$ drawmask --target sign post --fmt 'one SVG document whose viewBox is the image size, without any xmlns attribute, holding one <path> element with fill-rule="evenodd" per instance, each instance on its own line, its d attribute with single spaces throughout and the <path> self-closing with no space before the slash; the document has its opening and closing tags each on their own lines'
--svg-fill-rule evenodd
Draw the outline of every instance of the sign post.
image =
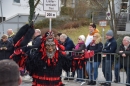
<svg viewBox="0 0 130 86">
<path fill-rule="evenodd" d="M 43 10 L 47 12 L 45 12 L 45 17 L 48 18 L 49 18 L 49 31 L 51 31 L 52 27 L 52 18 L 56 18 L 57 13 L 59 10 L 59 0 L 43 0 Z"/>
<path fill-rule="evenodd" d="M 107 21 L 103 20 L 104 21 L 99 21 L 99 26 L 103 27 L 102 28 L 102 35 L 103 39 L 102 37 L 103 46 L 104 48 L 104 42 L 105 44 L 104 40 L 105 36 L 104 38 L 105 34 L 104 35 L 105 31 L 104 27 L 108 26 L 107 25 Z"/>
</svg>

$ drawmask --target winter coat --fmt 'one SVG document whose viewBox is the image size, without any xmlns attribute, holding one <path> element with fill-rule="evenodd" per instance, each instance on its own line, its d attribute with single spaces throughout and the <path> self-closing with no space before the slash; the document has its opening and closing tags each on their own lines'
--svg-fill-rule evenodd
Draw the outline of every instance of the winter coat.
<svg viewBox="0 0 130 86">
<path fill-rule="evenodd" d="M 103 45 L 100 41 L 98 44 L 92 44 L 94 45 L 89 44 L 89 47 L 88 45 L 87 50 L 91 50 L 94 51 L 95 55 L 94 56 L 94 58 L 92 56 L 92 58 L 90 58 L 90 62 L 91 61 L 94 59 L 94 61 L 95 62 L 101 62 L 101 54 L 95 54 L 97 53 L 101 52 L 103 47 Z"/>
<path fill-rule="evenodd" d="M 85 43 L 78 43 L 76 46 L 78 45 L 78 49 L 73 49 L 74 52 L 82 52 L 80 51 L 85 50 Z"/>
<path fill-rule="evenodd" d="M 14 34 L 8 37 L 8 41 L 12 44 L 13 44 L 13 38 L 16 36 Z"/>
<path fill-rule="evenodd" d="M 125 49 L 123 44 L 121 44 L 119 48 L 119 49 L 118 53 L 120 54 L 120 56 L 119 60 L 121 65 L 125 64 L 124 65 L 124 67 L 127 67 L 129 65 L 130 68 L 130 45 L 128 46 L 126 50 Z M 125 53 L 126 55 L 126 57 L 122 57 L 122 54 Z M 122 52 L 124 53 L 119 53 L 120 52 L 119 51 L 124 51 Z M 123 61 L 124 61 L 124 62 L 123 63 Z"/>
<path fill-rule="evenodd" d="M 72 51 L 72 50 L 75 46 L 72 40 L 68 37 L 67 38 L 65 41 L 65 43 L 63 43 L 64 48 L 65 46 L 65 51 Z"/>
<path fill-rule="evenodd" d="M 28 46 L 29 49 L 35 48 L 39 48 L 41 44 L 41 35 L 37 35 L 39 36 L 36 36 L 32 42 L 32 46 Z"/>
<path fill-rule="evenodd" d="M 6 47 L 8 49 L 6 50 L 2 50 L 4 49 L 0 50 L 0 60 L 6 59 L 10 59 L 9 58 L 12 53 L 11 51 L 13 51 L 13 46 L 8 40 L 5 42 L 4 43 L 1 39 L 0 44 L 0 48 Z"/>
<path fill-rule="evenodd" d="M 102 52 L 105 53 L 115 53 L 117 48 L 117 43 L 115 39 L 113 38 L 110 39 L 106 41 L 108 42 L 106 42 Z M 114 60 L 114 55 L 106 54 L 106 59 L 109 60 Z"/>
</svg>

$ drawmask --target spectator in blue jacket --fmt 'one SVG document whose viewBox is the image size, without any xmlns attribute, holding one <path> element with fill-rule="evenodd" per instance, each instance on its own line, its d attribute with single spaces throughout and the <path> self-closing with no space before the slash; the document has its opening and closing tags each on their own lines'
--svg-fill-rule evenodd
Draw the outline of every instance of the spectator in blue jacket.
<svg viewBox="0 0 130 86">
<path fill-rule="evenodd" d="M 112 65 L 114 61 L 114 55 L 109 54 L 111 53 L 115 53 L 117 48 L 117 43 L 113 36 L 114 36 L 113 33 L 113 31 L 112 30 L 108 30 L 106 34 L 106 38 L 107 40 L 102 51 L 103 55 L 102 68 L 103 73 L 106 80 L 107 81 L 112 81 Z M 103 83 L 104 86 L 111 86 L 111 83 L 107 82 L 108 83 Z"/>
<path fill-rule="evenodd" d="M 61 34 L 60 36 L 60 40 L 61 44 L 65 47 L 65 51 L 72 51 L 72 50 L 75 46 L 72 40 L 65 34 Z M 71 78 L 72 77 L 74 77 L 75 73 L 76 72 L 72 72 Z M 67 77 L 69 77 L 69 73 L 67 71 Z M 68 78 L 63 79 L 66 80 L 68 80 Z M 70 53 L 70 55 L 71 55 L 71 54 Z"/>
</svg>

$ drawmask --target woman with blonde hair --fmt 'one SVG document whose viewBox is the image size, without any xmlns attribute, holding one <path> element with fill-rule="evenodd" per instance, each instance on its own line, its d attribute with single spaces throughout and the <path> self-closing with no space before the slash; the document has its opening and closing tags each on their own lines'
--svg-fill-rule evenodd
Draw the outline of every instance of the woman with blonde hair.
<svg viewBox="0 0 130 86">
<path fill-rule="evenodd" d="M 88 52 L 90 51 L 94 51 L 95 55 L 92 57 L 88 59 L 86 69 L 88 73 L 90 81 L 88 84 L 89 85 L 95 85 L 96 84 L 96 80 L 98 76 L 98 68 L 101 62 L 101 54 L 96 54 L 102 51 L 103 45 L 101 42 L 101 37 L 99 33 L 95 33 L 93 36 L 93 40 L 92 41 L 88 46 L 87 48 Z"/>
</svg>

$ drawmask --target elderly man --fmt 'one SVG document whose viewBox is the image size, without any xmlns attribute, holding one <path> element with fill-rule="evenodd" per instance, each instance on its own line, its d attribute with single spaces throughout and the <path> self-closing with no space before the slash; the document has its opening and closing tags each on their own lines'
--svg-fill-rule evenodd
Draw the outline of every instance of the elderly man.
<svg viewBox="0 0 130 86">
<path fill-rule="evenodd" d="M 62 34 L 61 36 L 60 34 L 60 40 L 63 45 L 64 46 L 66 51 L 72 51 L 72 50 L 75 46 L 73 42 L 66 34 Z"/>
<path fill-rule="evenodd" d="M 111 53 L 115 53 L 117 48 L 117 43 L 113 36 L 114 36 L 113 31 L 112 30 L 108 30 L 106 34 L 106 38 L 107 40 L 105 44 L 102 53 L 103 51 L 103 56 L 102 67 L 103 65 L 102 69 L 104 76 L 106 80 L 107 81 L 112 81 L 112 70 L 111 70 L 113 62 L 114 62 L 114 55 L 109 54 Z M 103 83 L 104 86 L 111 86 L 111 83 L 107 82 L 107 83 Z"/>
<path fill-rule="evenodd" d="M 75 46 L 72 40 L 65 34 L 61 34 L 60 37 L 60 41 L 65 48 L 65 51 L 72 51 L 72 50 Z M 75 73 L 76 72 L 72 72 L 72 73 L 71 77 L 74 77 Z M 69 73 L 67 71 L 67 77 L 69 77 Z M 64 80 L 68 80 L 68 78 L 64 78 Z M 74 80 L 72 78 L 70 79 Z"/>
<path fill-rule="evenodd" d="M 122 44 L 121 44 L 118 52 L 120 56 L 120 58 L 118 60 L 117 64 L 115 66 L 115 75 L 116 81 L 114 82 L 120 82 L 120 79 L 119 72 L 121 68 L 124 68 L 126 72 L 127 78 L 127 79 L 126 83 L 130 84 L 130 37 L 129 36 L 125 36 L 122 41 Z M 126 85 L 126 86 L 130 86 L 130 85 Z"/>
<path fill-rule="evenodd" d="M 19 66 L 12 60 L 1 60 L 0 63 L 0 86 L 20 86 L 21 82 L 20 74 L 19 70 Z"/>
<path fill-rule="evenodd" d="M 7 32 L 9 42 L 13 44 L 13 39 L 15 35 L 14 34 L 13 30 L 12 29 L 8 29 Z"/>
<path fill-rule="evenodd" d="M 41 43 L 41 38 L 42 38 L 40 29 L 35 29 L 34 38 L 32 42 L 32 45 L 27 47 L 30 49 L 35 48 L 39 48 Z"/>
</svg>

